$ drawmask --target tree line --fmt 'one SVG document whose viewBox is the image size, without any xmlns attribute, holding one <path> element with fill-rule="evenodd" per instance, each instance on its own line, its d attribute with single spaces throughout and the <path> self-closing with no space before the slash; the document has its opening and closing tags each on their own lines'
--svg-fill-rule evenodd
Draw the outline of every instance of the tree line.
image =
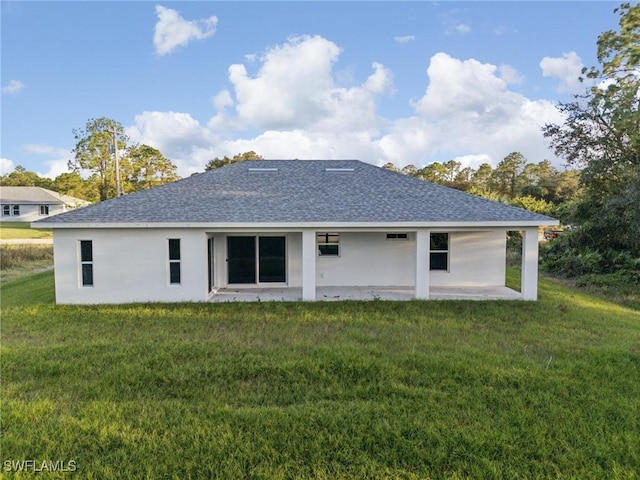
<svg viewBox="0 0 640 480">
<path fill-rule="evenodd" d="M 415 178 L 450 187 L 469 193 L 548 215 L 556 215 L 562 211 L 561 206 L 572 200 L 580 189 L 579 180 L 580 174 L 579 170 L 558 170 L 547 159 L 537 163 L 528 163 L 525 157 L 519 152 L 513 152 L 508 155 L 494 168 L 486 162 L 477 168 L 463 167 L 462 163 L 454 160 L 443 162 L 434 162 L 421 168 L 411 164 L 399 169 L 392 163 L 385 164 L 383 168 L 401 173 Z"/>
</svg>

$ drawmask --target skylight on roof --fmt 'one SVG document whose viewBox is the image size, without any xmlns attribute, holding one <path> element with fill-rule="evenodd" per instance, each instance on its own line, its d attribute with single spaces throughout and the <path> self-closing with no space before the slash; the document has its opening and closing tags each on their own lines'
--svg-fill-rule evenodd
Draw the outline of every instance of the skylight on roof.
<svg viewBox="0 0 640 480">
<path fill-rule="evenodd" d="M 254 173 L 255 173 L 277 172 L 279 168 L 275 167 L 249 167 L 247 172 Z"/>
<path fill-rule="evenodd" d="M 342 168 L 329 167 L 325 168 L 326 173 L 327 172 L 352 172 L 356 169 L 352 168 Z"/>
</svg>

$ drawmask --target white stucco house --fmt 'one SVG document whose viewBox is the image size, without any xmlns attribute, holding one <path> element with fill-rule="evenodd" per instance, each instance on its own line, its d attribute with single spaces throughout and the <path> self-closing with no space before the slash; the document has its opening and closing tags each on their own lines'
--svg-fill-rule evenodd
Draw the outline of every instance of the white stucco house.
<svg viewBox="0 0 640 480">
<path fill-rule="evenodd" d="M 405 292 L 409 298 L 428 299 L 448 290 L 497 288 L 510 293 L 502 298 L 537 299 L 538 269 L 538 226 L 558 224 L 555 219 L 398 174 L 357 160 L 263 160 L 238 163 L 33 223 L 34 228 L 53 228 L 56 301 L 63 304 L 88 304 L 141 302 L 208 301 L 235 298 L 245 292 L 283 292 L 282 297 L 309 301 L 325 299 L 326 294 L 363 288 L 377 298 L 385 298 L 385 292 Z M 505 287 L 506 239 L 508 231 L 523 231 L 522 285 L 519 293 Z"/>
<path fill-rule="evenodd" d="M 47 217 L 56 215 L 76 208 L 89 205 L 88 201 L 58 193 L 44 188 L 32 186 L 2 186 L 0 189 L 0 221 L 5 222 L 32 222 Z"/>
</svg>

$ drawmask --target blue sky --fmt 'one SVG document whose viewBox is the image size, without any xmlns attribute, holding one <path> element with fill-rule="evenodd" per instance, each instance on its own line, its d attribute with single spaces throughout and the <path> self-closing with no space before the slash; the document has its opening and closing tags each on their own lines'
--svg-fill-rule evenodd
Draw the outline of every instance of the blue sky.
<svg viewBox="0 0 640 480">
<path fill-rule="evenodd" d="M 267 158 L 356 158 L 378 165 L 391 161 L 400 166 L 456 159 L 475 168 L 484 161 L 495 165 L 512 151 L 521 151 L 531 163 L 547 158 L 560 166 L 540 134 L 541 124 L 563 121 L 554 105 L 585 87 L 575 82 L 581 67 L 596 65 L 596 39 L 603 31 L 617 28 L 616 2 L 470 2 L 452 1 L 430 2 L 270 2 L 54 2 L 1 1 L 2 115 L 0 163 L 4 174 L 18 164 L 51 178 L 64 171 L 74 145 L 73 129 L 82 128 L 88 119 L 106 116 L 121 122 L 132 140 L 158 148 L 178 165 L 181 176 L 203 169 L 207 159 L 253 150 Z"/>
</svg>

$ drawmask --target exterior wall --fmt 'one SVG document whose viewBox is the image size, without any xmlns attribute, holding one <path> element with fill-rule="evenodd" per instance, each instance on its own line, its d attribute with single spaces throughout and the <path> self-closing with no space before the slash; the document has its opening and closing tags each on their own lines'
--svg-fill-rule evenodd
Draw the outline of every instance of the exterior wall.
<svg viewBox="0 0 640 480">
<path fill-rule="evenodd" d="M 415 233 L 409 233 L 408 239 L 386 240 L 386 232 L 341 232 L 339 240 L 339 257 L 319 256 L 316 261 L 316 286 L 413 286 L 415 281 Z"/>
<path fill-rule="evenodd" d="M 292 287 L 302 287 L 302 233 L 292 233 L 287 235 L 287 253 L 288 285 Z"/>
<path fill-rule="evenodd" d="M 506 231 L 502 230 L 471 232 L 452 232 L 449 236 L 449 271 L 431 271 L 431 285 L 436 286 L 504 286 L 506 277 Z"/>
<path fill-rule="evenodd" d="M 228 277 L 226 243 L 227 233 L 210 233 L 200 229 L 54 229 L 56 299 L 58 303 L 82 304 L 146 302 L 205 301 L 208 296 L 208 270 L 207 244 L 209 236 L 214 238 L 214 286 L 226 288 Z M 386 239 L 386 232 L 340 232 L 340 257 L 319 256 L 315 258 L 317 286 L 414 286 L 416 281 L 416 233 L 408 232 L 408 239 Z M 449 271 L 430 271 L 429 282 L 431 286 L 503 286 L 505 282 L 506 236 L 504 229 L 496 229 L 491 231 L 449 232 Z M 287 261 L 287 286 L 302 287 L 302 232 L 279 233 L 286 237 Z M 91 240 L 93 244 L 93 264 L 94 286 L 81 287 L 79 240 Z M 181 285 L 169 285 L 168 238 L 181 238 Z M 261 235 L 254 232 L 245 232 L 241 235 Z"/>
<path fill-rule="evenodd" d="M 65 210 L 63 205 L 49 205 L 49 215 L 40 215 L 40 205 L 28 204 L 20 204 L 20 216 L 13 216 L 13 204 L 10 204 L 10 215 L 8 216 L 2 215 L 4 204 L 0 208 L 0 220 L 4 222 L 31 222 L 42 219 L 58 214 L 63 213 Z"/>
<path fill-rule="evenodd" d="M 54 257 L 56 292 L 56 302 L 62 304 L 84 304 L 146 302 L 205 301 L 207 293 L 207 237 L 203 231 L 182 229 L 93 229 L 79 230 L 54 229 Z M 81 287 L 79 240 L 93 240 L 93 266 L 94 286 Z M 169 285 L 168 238 L 181 238 L 181 285 Z"/>
<path fill-rule="evenodd" d="M 415 286 L 415 262 L 416 254 L 415 233 L 409 231 L 408 240 L 388 240 L 383 232 L 369 232 L 365 233 L 348 232 L 340 234 L 340 257 L 317 257 L 316 278 L 317 286 Z M 506 235 L 504 230 L 477 232 L 449 232 L 449 271 L 430 271 L 430 286 L 501 286 L 505 285 L 506 265 Z"/>
</svg>

